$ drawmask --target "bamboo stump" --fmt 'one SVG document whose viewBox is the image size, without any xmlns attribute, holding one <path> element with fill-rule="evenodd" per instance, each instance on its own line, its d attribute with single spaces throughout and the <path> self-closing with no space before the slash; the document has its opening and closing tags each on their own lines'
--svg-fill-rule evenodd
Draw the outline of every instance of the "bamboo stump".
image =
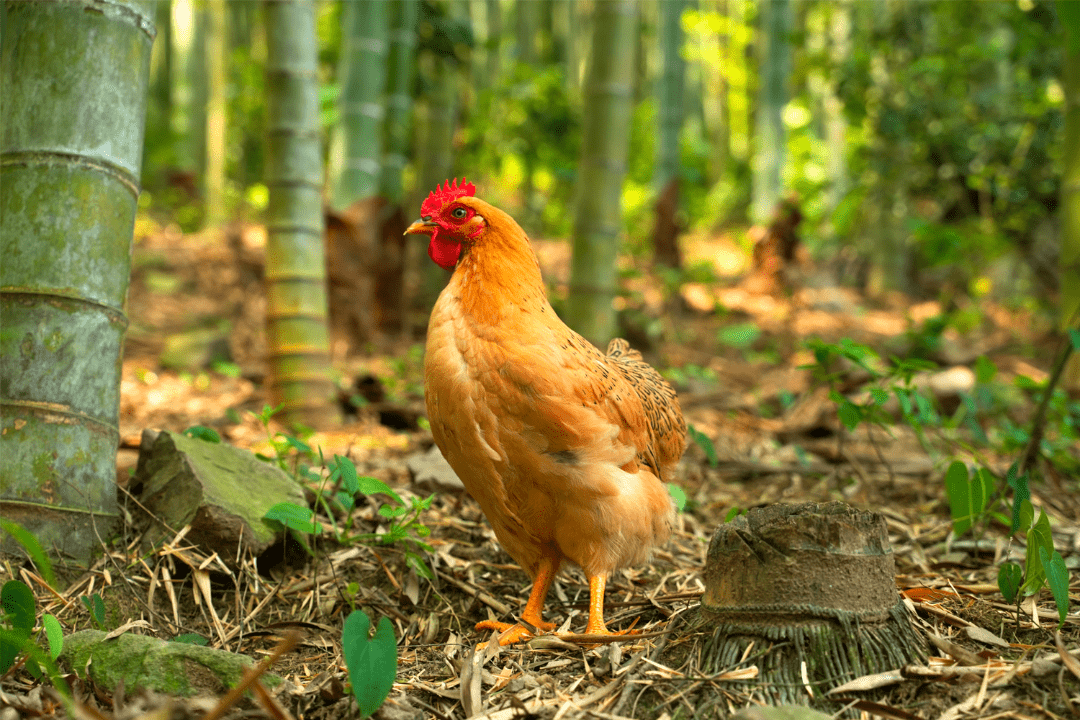
<svg viewBox="0 0 1080 720">
<path fill-rule="evenodd" d="M 825 504 L 780 505 L 752 510 L 717 529 L 709 546 L 704 576 L 706 588 L 702 601 L 702 621 L 715 628 L 705 646 L 706 668 L 718 674 L 754 657 L 760 673 L 756 681 L 774 701 L 804 703 L 853 678 L 900 667 L 921 660 L 926 654 L 921 638 L 912 627 L 895 586 L 893 557 L 883 518 L 875 513 L 856 510 L 839 501 Z"/>
</svg>

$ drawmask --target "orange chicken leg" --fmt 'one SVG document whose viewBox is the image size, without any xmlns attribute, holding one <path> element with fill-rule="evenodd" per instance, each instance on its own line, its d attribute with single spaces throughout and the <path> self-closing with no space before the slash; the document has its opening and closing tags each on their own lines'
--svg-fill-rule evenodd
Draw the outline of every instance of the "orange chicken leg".
<svg viewBox="0 0 1080 720">
<path fill-rule="evenodd" d="M 546 596 L 561 564 L 561 560 L 557 555 L 545 554 L 540 561 L 529 598 L 521 617 L 524 621 L 540 630 L 550 631 L 555 629 L 555 624 L 543 621 L 542 610 Z M 533 632 L 521 623 L 507 623 L 490 620 L 476 623 L 476 630 L 496 630 L 500 631 L 499 644 L 503 646 L 527 640 L 533 637 Z M 602 606 L 602 589 L 601 591 L 601 608 Z"/>
<path fill-rule="evenodd" d="M 550 632 L 557 626 L 553 623 L 545 622 L 542 618 L 542 609 L 548 591 L 558 571 L 561 561 L 557 556 L 545 555 L 541 560 L 530 596 L 520 618 L 525 622 L 511 623 L 489 620 L 476 623 L 476 630 L 496 630 L 500 632 L 499 644 L 503 646 L 526 641 L 533 637 L 534 633 L 525 623 L 539 630 Z M 585 633 L 591 635 L 616 635 L 633 634 L 634 631 L 612 631 L 607 628 L 603 616 L 606 585 L 606 575 L 600 574 L 589 577 L 590 594 L 589 617 Z"/>
<path fill-rule="evenodd" d="M 586 634 L 595 634 L 599 635 L 616 634 L 608 630 L 603 618 L 606 581 L 606 575 L 596 575 L 589 578 L 590 595 L 589 618 L 586 629 Z"/>
</svg>

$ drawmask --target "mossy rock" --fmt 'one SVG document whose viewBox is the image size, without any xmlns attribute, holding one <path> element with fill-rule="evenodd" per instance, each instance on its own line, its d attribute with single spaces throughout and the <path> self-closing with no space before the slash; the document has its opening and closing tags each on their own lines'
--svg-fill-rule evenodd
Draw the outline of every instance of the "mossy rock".
<svg viewBox="0 0 1080 720">
<path fill-rule="evenodd" d="M 171 642 L 147 636 L 124 633 L 115 638 L 107 639 L 107 633 L 95 630 L 84 630 L 66 637 L 60 659 L 83 679 L 90 678 L 97 685 L 113 693 L 121 681 L 127 691 L 144 688 L 175 696 L 218 695 L 239 682 L 245 668 L 254 666 L 254 660 L 244 655 L 187 643 Z M 268 674 L 262 677 L 264 684 L 275 686 L 282 681 L 279 677 Z"/>
</svg>

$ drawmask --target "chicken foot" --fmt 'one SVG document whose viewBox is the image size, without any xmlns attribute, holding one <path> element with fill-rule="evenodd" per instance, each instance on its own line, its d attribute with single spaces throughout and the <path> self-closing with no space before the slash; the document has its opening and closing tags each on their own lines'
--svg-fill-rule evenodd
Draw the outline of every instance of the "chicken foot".
<svg viewBox="0 0 1080 720">
<path fill-rule="evenodd" d="M 557 625 L 542 620 L 542 608 L 547 594 L 562 562 L 558 557 L 545 555 L 540 561 L 533 587 L 525 608 L 521 615 L 522 622 L 509 623 L 492 620 L 483 621 L 476 624 L 476 630 L 497 630 L 500 634 L 498 640 L 500 645 L 504 646 L 529 640 L 537 634 L 529 626 L 547 632 L 553 631 Z M 589 608 L 589 618 L 585 632 L 586 635 L 616 636 L 636 633 L 632 630 L 612 631 L 607 628 L 603 616 L 607 575 L 603 574 L 589 576 L 590 601 Z M 572 632 L 566 637 L 576 637 Z"/>
<path fill-rule="evenodd" d="M 556 628 L 556 624 L 547 622 L 542 619 L 542 608 L 548 592 L 562 562 L 558 556 L 546 554 L 540 560 L 530 595 L 525 608 L 521 615 L 522 620 L 539 630 L 550 632 Z M 522 623 L 508 623 L 491 620 L 476 623 L 475 630 L 496 630 L 500 632 L 499 644 L 503 646 L 525 641 L 534 636 L 534 632 Z"/>
</svg>

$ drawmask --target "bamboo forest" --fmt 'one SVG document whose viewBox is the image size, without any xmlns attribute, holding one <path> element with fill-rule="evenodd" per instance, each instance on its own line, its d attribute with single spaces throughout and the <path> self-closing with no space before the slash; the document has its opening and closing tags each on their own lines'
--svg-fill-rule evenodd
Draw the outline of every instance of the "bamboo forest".
<svg viewBox="0 0 1080 720">
<path fill-rule="evenodd" d="M 1080 716 L 1080 0 L 0 0 L 0 718 L 208 718 L 435 720 L 1056 720 Z"/>
</svg>

